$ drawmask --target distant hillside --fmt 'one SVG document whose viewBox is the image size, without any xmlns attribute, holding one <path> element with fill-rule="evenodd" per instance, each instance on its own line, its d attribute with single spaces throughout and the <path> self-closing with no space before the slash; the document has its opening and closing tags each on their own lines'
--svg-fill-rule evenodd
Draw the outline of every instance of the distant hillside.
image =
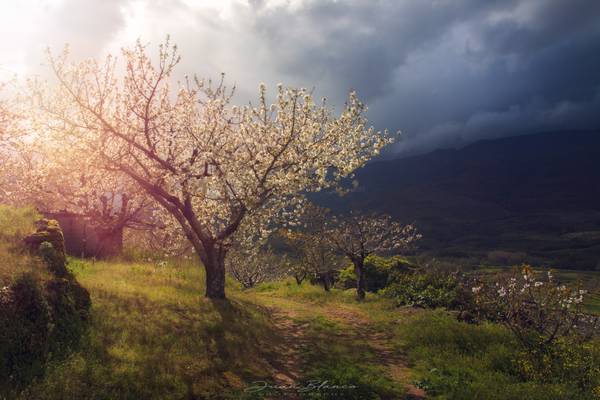
<svg viewBox="0 0 600 400">
<path fill-rule="evenodd" d="M 319 201 L 335 209 L 342 210 L 350 207 L 387 212 L 405 222 L 415 222 L 424 234 L 421 250 L 435 257 L 462 258 L 469 262 L 487 260 L 491 263 L 511 263 L 525 261 L 570 268 L 600 269 L 600 132 L 554 132 L 478 142 L 458 150 L 441 150 L 419 156 L 373 163 L 358 171 L 356 178 L 360 184 L 357 190 L 342 198 L 330 195 L 319 196 Z"/>
</svg>

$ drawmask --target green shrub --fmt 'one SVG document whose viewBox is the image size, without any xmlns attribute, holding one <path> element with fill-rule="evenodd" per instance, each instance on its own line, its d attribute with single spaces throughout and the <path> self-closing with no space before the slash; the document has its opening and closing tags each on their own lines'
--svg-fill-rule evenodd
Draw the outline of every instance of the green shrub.
<svg viewBox="0 0 600 400">
<path fill-rule="evenodd" d="M 66 268 L 66 257 L 64 251 L 60 251 L 55 249 L 53 245 L 49 242 L 42 242 L 39 247 L 39 253 L 46 265 L 49 271 L 55 276 L 60 277 L 64 277 L 68 275 L 68 272 Z"/>
<path fill-rule="evenodd" d="M 47 300 L 51 308 L 51 314 L 54 327 L 51 334 L 51 345 L 54 353 L 65 353 L 71 348 L 78 344 L 87 326 L 86 321 L 88 319 L 91 303 L 88 291 L 72 279 L 67 279 L 57 278 L 46 283 Z"/>
<path fill-rule="evenodd" d="M 30 273 L 25 273 L 17 278 L 9 288 L 4 288 L 0 306 L 0 388 L 4 388 L 8 385 L 16 386 L 29 381 L 43 372 L 45 362 L 48 356 L 50 332 L 52 328 L 50 308 L 44 296 L 43 291 L 38 279 Z"/>
<path fill-rule="evenodd" d="M 389 284 L 383 291 L 383 295 L 394 299 L 398 305 L 408 305 L 429 308 L 443 307 L 450 308 L 458 308 L 468 301 L 456 275 L 452 273 L 428 272 L 394 271 L 389 278 Z"/>
<path fill-rule="evenodd" d="M 365 258 L 364 270 L 366 285 L 366 290 L 370 292 L 376 292 L 386 287 L 392 274 L 399 271 L 405 271 L 415 267 L 404 258 L 397 256 L 387 258 L 374 255 Z M 340 271 L 337 286 L 343 289 L 356 288 L 356 276 L 354 272 L 354 266 L 351 265 Z"/>
<path fill-rule="evenodd" d="M 600 340 L 583 342 L 563 337 L 542 348 L 532 351 L 528 349 L 521 350 L 515 358 L 516 368 L 524 380 L 552 384 L 572 384 L 580 393 L 591 393 L 595 390 L 600 390 Z"/>
<path fill-rule="evenodd" d="M 4 282 L 12 282 L 7 286 L 0 285 L 0 398 L 11 398 L 34 379 L 44 374 L 49 361 L 62 358 L 78 343 L 84 332 L 91 304 L 89 293 L 80 285 L 66 268 L 63 235 L 59 225 L 54 221 L 42 220 L 35 234 L 28 236 L 25 242 L 33 250 L 29 256 L 23 252 L 5 248 L 0 253 Z M 17 210 L 8 208 L 6 213 L 15 217 L 17 227 L 11 230 L 5 229 L 0 236 L 4 235 L 5 243 L 22 244 L 22 240 L 15 236 L 24 235 L 23 230 L 32 228 L 35 215 L 26 210 Z M 0 225 L 6 225 L 8 221 L 0 221 Z M 23 272 L 29 269 L 35 272 Z"/>
<path fill-rule="evenodd" d="M 600 391 L 598 384 L 598 343 L 590 342 L 584 347 L 565 342 L 554 347 L 552 352 L 547 355 L 547 364 L 542 374 L 538 374 L 539 368 L 530 364 L 531 357 L 522 345 L 507 328 L 494 323 L 464 324 L 447 312 L 438 311 L 414 316 L 400 327 L 400 334 L 404 341 L 403 345 L 411 360 L 417 363 L 415 367 L 420 373 L 419 386 L 426 390 L 429 396 L 451 399 L 553 399 L 595 399 L 593 391 Z"/>
<path fill-rule="evenodd" d="M 523 373 L 528 367 L 529 356 L 521 344 L 507 328 L 494 323 L 468 324 L 458 321 L 449 313 L 440 311 L 415 316 L 400 327 L 400 334 L 404 341 L 403 345 L 419 374 L 418 385 L 427 391 L 428 396 L 449 399 L 512 399 L 516 400 L 527 399 L 549 400 L 554 399 L 595 399 L 595 391 L 600 392 L 597 381 L 598 356 L 598 344 L 592 344 L 585 348 L 574 348 L 568 343 L 554 350 L 554 365 L 548 364 L 543 372 L 536 368 L 540 375 L 528 375 Z"/>
</svg>

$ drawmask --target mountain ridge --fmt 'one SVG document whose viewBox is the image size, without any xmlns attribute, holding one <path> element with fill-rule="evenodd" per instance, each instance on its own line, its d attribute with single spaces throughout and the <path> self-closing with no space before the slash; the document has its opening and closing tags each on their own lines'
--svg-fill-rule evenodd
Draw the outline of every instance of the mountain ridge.
<svg viewBox="0 0 600 400">
<path fill-rule="evenodd" d="M 593 269 L 600 265 L 600 242 L 594 232 L 600 232 L 600 131 L 558 131 L 479 141 L 458 149 L 443 149 L 420 155 L 372 162 L 355 173 L 358 188 L 342 198 L 327 193 L 316 197 L 318 202 L 337 211 L 344 211 L 352 208 L 368 211 L 385 212 L 406 223 L 414 222 L 424 235 L 420 251 L 437 258 L 464 258 L 474 262 L 489 261 L 490 253 L 499 251 L 523 255 L 523 261 L 569 268 Z"/>
</svg>

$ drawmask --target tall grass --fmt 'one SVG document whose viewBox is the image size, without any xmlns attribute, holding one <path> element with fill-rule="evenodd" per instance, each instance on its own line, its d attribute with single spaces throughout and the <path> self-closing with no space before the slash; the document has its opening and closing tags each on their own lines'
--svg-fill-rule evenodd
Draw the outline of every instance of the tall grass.
<svg viewBox="0 0 600 400">
<path fill-rule="evenodd" d="M 5 286 L 18 275 L 24 272 L 30 272 L 43 277 L 47 275 L 46 269 L 42 267 L 39 261 L 31 257 L 24 252 L 21 243 L 23 238 L 35 230 L 35 221 L 41 217 L 34 209 L 29 207 L 21 208 L 16 208 L 0 204 L 0 285 Z"/>
<path fill-rule="evenodd" d="M 35 229 L 35 221 L 41 217 L 34 208 L 30 207 L 17 208 L 0 204 L 0 242 L 9 242 L 14 243 L 20 240 Z"/>
</svg>

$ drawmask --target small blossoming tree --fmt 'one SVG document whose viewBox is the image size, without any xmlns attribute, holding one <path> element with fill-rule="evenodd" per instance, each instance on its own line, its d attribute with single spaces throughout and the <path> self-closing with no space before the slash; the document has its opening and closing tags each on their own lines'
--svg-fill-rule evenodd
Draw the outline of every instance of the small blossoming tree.
<svg viewBox="0 0 600 400">
<path fill-rule="evenodd" d="M 334 217 L 329 225 L 327 232 L 328 239 L 338 251 L 349 259 L 353 264 L 357 282 L 357 296 L 359 300 L 364 299 L 366 292 L 366 284 L 364 274 L 364 261 L 370 254 L 381 254 L 397 252 L 406 249 L 416 242 L 421 236 L 413 225 L 403 225 L 393 220 L 389 215 L 363 214 L 352 212 L 347 215 Z"/>
<path fill-rule="evenodd" d="M 327 223 L 330 217 L 329 210 L 320 207 L 312 203 L 306 203 L 299 214 L 293 226 L 283 231 L 291 254 L 296 263 L 292 264 L 291 271 L 299 285 L 306 276 L 321 284 L 326 291 L 330 290 L 338 273 L 343 267 L 343 256 L 338 253 L 328 238 L 327 231 Z"/>
<path fill-rule="evenodd" d="M 123 49 L 123 65 L 112 55 L 102 61 L 90 60 L 74 64 L 67 62 L 67 54 L 48 58 L 57 80 L 56 86 L 31 81 L 31 97 L 38 111 L 36 128 L 52 134 L 61 134 L 84 155 L 94 159 L 97 168 L 118 172 L 135 182 L 139 190 L 159 204 L 195 249 L 206 271 L 206 297 L 220 299 L 225 298 L 225 259 L 236 233 L 250 225 L 257 231 L 268 231 L 270 216 L 285 210 L 305 193 L 335 186 L 392 141 L 386 132 L 380 133 L 368 127 L 364 115 L 366 108 L 352 91 L 342 112 L 337 117 L 324 101 L 317 104 L 308 90 L 278 86 L 274 103 L 268 104 L 266 86 L 261 84 L 256 104 L 237 107 L 231 105 L 233 93 L 222 84 L 192 78 L 173 86 L 172 75 L 180 60 L 176 47 L 167 42 L 159 47 L 158 59 L 154 63 L 140 41 L 131 49 Z"/>
<path fill-rule="evenodd" d="M 249 248 L 237 246 L 234 245 L 227 255 L 225 262 L 226 268 L 230 275 L 241 284 L 244 289 L 250 288 L 264 282 L 281 278 L 285 276 L 287 272 L 287 261 L 284 257 L 278 256 L 268 247 L 265 248 L 257 246 Z"/>
<path fill-rule="evenodd" d="M 516 271 L 493 282 L 480 282 L 472 288 L 478 307 L 485 312 L 489 318 L 500 321 L 512 331 L 522 344 L 530 348 L 536 348 L 549 345 L 560 337 L 574 334 L 586 336 L 594 332 L 598 325 L 598 318 L 585 313 L 583 302 L 586 291 L 579 287 L 571 288 L 556 282 L 550 270 L 542 279 L 529 266 L 525 265 L 521 271 Z"/>
<path fill-rule="evenodd" d="M 11 190 L 15 173 L 15 168 L 16 162 L 15 153 L 18 149 L 18 139 L 21 135 L 20 122 L 22 121 L 21 114 L 17 109 L 16 104 L 8 99 L 0 98 L 0 197 L 0 201 L 5 202 L 9 202 L 12 198 L 12 192 Z M 2 95 L 7 83 L 0 83 L 0 96 Z"/>
<path fill-rule="evenodd" d="M 26 138 L 27 146 L 23 145 L 16 158 L 15 175 L 11 189 L 14 201 L 32 205 L 44 212 L 54 212 L 63 211 L 87 217 L 101 240 L 104 236 L 109 237 L 124 228 L 139 229 L 150 229 L 156 226 L 157 222 L 152 216 L 151 200 L 137 191 L 137 184 L 126 176 L 108 170 L 97 168 L 93 157 L 82 157 L 76 146 L 70 146 L 58 138 L 52 138 L 34 133 Z"/>
</svg>

